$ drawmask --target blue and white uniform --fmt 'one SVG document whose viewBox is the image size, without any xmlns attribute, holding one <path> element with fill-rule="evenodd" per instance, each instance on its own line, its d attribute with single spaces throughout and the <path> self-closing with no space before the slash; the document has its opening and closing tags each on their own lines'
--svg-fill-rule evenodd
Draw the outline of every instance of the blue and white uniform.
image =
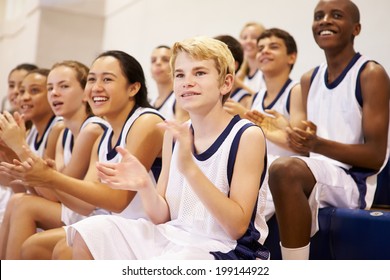
<svg viewBox="0 0 390 280">
<path fill-rule="evenodd" d="M 245 76 L 243 83 L 255 92 L 259 92 L 262 88 L 266 88 L 266 86 L 264 78 L 262 71 L 258 70 L 256 70 L 255 74 L 251 76 Z"/>
<path fill-rule="evenodd" d="M 39 141 L 38 140 L 38 132 L 35 126 L 33 125 L 29 131 L 26 138 L 26 141 L 32 151 L 37 155 L 43 158 L 47 144 L 47 141 L 50 134 L 51 130 L 55 125 L 58 122 L 64 120 L 62 119 L 64 118 L 60 117 L 53 116 L 50 120 L 46 127 L 43 135 Z"/>
<path fill-rule="evenodd" d="M 267 95 L 267 89 L 265 88 L 261 89 L 258 93 L 255 94 L 252 104 L 251 109 L 256 110 L 264 114 L 268 115 L 264 110 L 271 109 L 276 111 L 282 114 L 288 121 L 290 118 L 290 97 L 292 89 L 296 86 L 299 82 L 288 79 L 283 86 L 273 101 L 267 106 L 265 106 L 264 101 Z M 273 161 L 279 157 L 284 156 L 298 155 L 294 152 L 281 147 L 278 145 L 267 139 L 266 140 L 267 146 L 268 164 L 268 168 L 272 163 Z M 271 192 L 269 190 L 267 193 L 267 199 L 266 208 L 264 214 L 267 221 L 275 213 L 275 209 Z M 265 181 L 268 182 L 268 175 Z"/>
<path fill-rule="evenodd" d="M 243 99 L 246 97 L 250 97 L 251 95 L 248 91 L 242 88 L 237 88 L 231 93 L 230 98 L 231 99 L 234 101 L 239 103 Z"/>
<path fill-rule="evenodd" d="M 174 120 L 175 118 L 175 110 L 176 100 L 174 92 L 172 91 L 170 94 L 160 106 L 154 108 L 157 110 L 162 114 L 165 119 L 170 120 Z M 153 104 L 156 102 L 154 101 L 151 103 Z"/>
<path fill-rule="evenodd" d="M 156 225 L 144 219 L 133 220 L 115 216 L 95 216 L 82 221 L 72 226 L 72 230 L 67 231 L 68 244 L 72 244 L 76 229 L 80 233 L 95 259 L 235 259 L 269 259 L 269 252 L 262 245 L 268 233 L 268 228 L 261 210 L 265 201 L 265 190 L 259 186 L 260 190 L 256 208 L 248 229 L 245 235 L 238 240 L 231 239 L 199 199 L 178 169 L 178 148 L 179 142 L 174 145 L 170 166 L 170 172 L 166 192 L 166 199 L 169 206 L 171 220 L 166 223 Z M 235 116 L 229 124 L 213 144 L 203 153 L 193 155 L 193 159 L 202 171 L 221 192 L 229 196 L 230 185 L 237 151 L 241 135 L 246 128 L 253 125 L 248 121 Z M 266 170 L 263 171 L 261 183 L 263 182 Z M 264 160 L 266 165 L 266 156 Z"/>
<path fill-rule="evenodd" d="M 364 143 L 364 137 L 362 129 L 362 106 L 363 102 L 360 85 L 360 74 L 369 60 L 364 56 L 357 53 L 339 77 L 332 83 L 327 83 L 327 67 L 325 63 L 316 68 L 312 76 L 307 103 L 308 113 L 308 119 L 317 125 L 317 135 L 322 138 L 346 144 L 359 144 Z M 354 167 L 319 154 L 310 153 L 310 158 L 300 157 L 308 165 L 316 180 L 316 184 L 310 196 L 309 201 L 312 211 L 312 236 L 318 229 L 318 209 L 329 206 L 348 208 L 356 208 L 367 209 L 371 207 L 376 188 L 376 172 L 367 169 Z M 383 164 L 387 162 L 389 146 L 388 146 L 386 159 Z"/>
<path fill-rule="evenodd" d="M 155 109 L 139 107 L 135 107 L 129 115 L 122 129 L 121 133 L 115 146 L 112 148 L 111 141 L 113 135 L 113 131 L 111 127 L 107 129 L 99 145 L 98 152 L 99 150 L 99 162 L 106 162 L 117 163 L 121 161 L 122 157 L 115 149 L 118 146 L 126 148 L 126 142 L 127 136 L 130 130 L 135 121 L 142 115 L 147 114 L 155 114 L 159 116 L 163 119 L 165 118 Z M 135 196 L 129 205 L 120 213 L 111 213 L 114 215 L 118 215 L 123 217 L 132 219 L 143 218 L 147 218 L 147 216 L 143 209 L 142 204 L 138 195 Z M 150 172 L 150 176 L 156 185 L 156 183 L 161 170 L 162 163 L 161 158 L 157 158 L 152 165 Z"/>
<path fill-rule="evenodd" d="M 64 162 L 64 166 L 68 165 L 71 160 L 74 142 L 74 137 L 69 128 L 65 128 L 64 131 L 62 141 Z M 61 220 L 65 225 L 69 225 L 81 220 L 87 217 L 76 212 L 61 203 Z M 81 126 L 80 131 L 82 131 L 88 124 L 92 123 L 100 125 L 105 132 L 109 126 L 108 122 L 99 117 L 95 116 L 91 116 L 86 119 Z M 106 210 L 97 208 L 92 212 L 89 216 L 101 214 L 110 214 L 110 212 Z"/>
</svg>

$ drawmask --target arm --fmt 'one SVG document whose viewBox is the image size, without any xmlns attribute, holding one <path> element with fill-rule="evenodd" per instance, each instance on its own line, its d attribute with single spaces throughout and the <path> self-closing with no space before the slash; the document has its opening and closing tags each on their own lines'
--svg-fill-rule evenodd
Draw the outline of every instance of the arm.
<svg viewBox="0 0 390 280">
<path fill-rule="evenodd" d="M 71 160 L 65 167 L 64 164 L 62 141 L 62 132 L 57 142 L 56 161 L 57 167 L 62 165 L 62 169 L 58 168 L 59 171 L 64 174 L 78 179 L 82 179 L 85 177 L 89 167 L 89 162 L 95 162 L 97 158 L 91 156 L 98 153 L 93 150 L 94 145 L 101 136 L 103 132 L 102 128 L 96 124 L 90 123 L 83 129 L 77 137 L 74 143 Z M 94 209 L 94 206 L 64 192 L 56 191 L 57 197 L 63 204 L 77 212 L 85 214 Z"/>
<path fill-rule="evenodd" d="M 164 138 L 163 157 L 163 167 L 156 188 L 155 188 L 147 171 L 137 158 L 130 154 L 127 150 L 117 146 L 117 151 L 123 156 L 123 160 L 119 163 L 97 163 L 98 174 L 100 179 L 105 182 L 111 187 L 115 189 L 121 189 L 135 191 L 139 194 L 145 211 L 153 223 L 158 224 L 166 222 L 170 220 L 169 207 L 164 197 L 167 185 L 170 165 L 170 161 L 172 150 L 172 137 L 166 135 L 170 133 L 166 133 Z M 134 172 L 129 172 L 130 169 Z"/>
<path fill-rule="evenodd" d="M 225 231 L 230 235 L 232 239 L 238 239 L 246 232 L 252 215 L 259 190 L 261 175 L 264 168 L 265 140 L 261 130 L 255 127 L 251 127 L 245 131 L 241 138 L 234 168 L 230 191 L 230 197 L 227 197 L 219 191 L 199 169 L 196 165 L 188 169 L 183 172 L 191 186 L 206 207 L 218 221 Z M 258 148 L 254 150 L 249 147 L 253 147 L 255 142 Z"/>
<path fill-rule="evenodd" d="M 193 160 L 191 151 L 192 147 L 192 136 L 187 127 L 172 123 L 167 121 L 166 129 L 172 133 L 174 138 L 179 142 L 179 170 L 185 177 L 187 181 L 202 202 L 233 240 L 239 238 L 246 232 L 251 217 L 253 213 L 255 203 L 258 195 L 261 177 L 264 168 L 265 146 L 265 140 L 262 131 L 257 127 L 251 127 L 246 130 L 241 137 L 233 174 L 229 197 L 219 191 L 200 169 Z M 258 149 L 250 149 L 255 144 Z"/>
<path fill-rule="evenodd" d="M 52 173 L 48 178 L 52 181 L 48 184 L 54 186 L 58 190 L 63 191 L 95 206 L 106 209 L 113 212 L 119 212 L 123 211 L 135 196 L 135 192 L 123 190 L 118 190 L 110 188 L 107 184 L 100 183 L 95 165 L 97 161 L 97 152 L 99 141 L 96 141 L 89 167 L 84 181 L 69 177 L 63 174 L 56 176 Z M 126 149 L 135 155 L 142 164 L 146 170 L 150 170 L 151 166 L 155 160 L 161 153 L 162 140 L 163 134 L 161 130 L 155 125 L 163 120 L 159 116 L 152 114 L 145 114 L 138 118 L 133 125 L 127 137 L 127 144 Z"/>
<path fill-rule="evenodd" d="M 321 138 L 316 135 L 316 128 L 314 124 L 310 122 L 304 122 L 307 128 L 303 129 L 295 128 L 289 132 L 291 143 L 296 148 L 301 147 L 302 150 L 311 151 L 322 154 L 330 158 L 352 165 L 375 170 L 379 170 L 385 158 L 386 153 L 389 115 L 390 82 L 388 76 L 383 67 L 370 61 L 362 72 L 360 77 L 363 100 L 362 117 L 362 125 L 365 142 L 362 144 L 344 144 Z"/>
</svg>

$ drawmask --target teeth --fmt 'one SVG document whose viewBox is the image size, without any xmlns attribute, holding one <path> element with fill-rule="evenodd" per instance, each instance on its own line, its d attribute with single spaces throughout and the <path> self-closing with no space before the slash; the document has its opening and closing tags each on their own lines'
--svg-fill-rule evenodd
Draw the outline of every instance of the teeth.
<svg viewBox="0 0 390 280">
<path fill-rule="evenodd" d="M 324 30 L 320 32 L 320 35 L 331 35 L 335 32 L 333 32 L 329 30 Z"/>
<path fill-rule="evenodd" d="M 183 96 L 181 97 L 189 97 L 187 96 L 199 95 L 195 93 L 185 93 L 181 95 Z"/>
<path fill-rule="evenodd" d="M 108 98 L 106 97 L 93 97 L 93 102 L 103 102 L 108 100 Z"/>
<path fill-rule="evenodd" d="M 63 104 L 62 102 L 53 102 L 53 106 L 55 106 Z"/>
<path fill-rule="evenodd" d="M 32 106 L 30 105 L 24 104 L 20 106 L 22 107 L 20 108 L 25 109 L 32 108 Z"/>
</svg>

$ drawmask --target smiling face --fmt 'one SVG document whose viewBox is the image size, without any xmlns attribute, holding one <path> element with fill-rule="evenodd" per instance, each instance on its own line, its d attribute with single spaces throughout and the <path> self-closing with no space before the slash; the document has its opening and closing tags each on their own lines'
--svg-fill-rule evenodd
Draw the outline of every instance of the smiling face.
<svg viewBox="0 0 390 280">
<path fill-rule="evenodd" d="M 222 103 L 222 96 L 228 93 L 231 88 L 224 83 L 221 85 L 218 72 L 215 65 L 215 61 L 211 59 L 205 60 L 199 60 L 195 59 L 185 52 L 181 52 L 176 56 L 174 71 L 174 90 L 177 100 L 183 109 L 191 113 L 199 113 L 204 114 L 210 111 L 215 104 Z"/>
<path fill-rule="evenodd" d="M 259 67 L 265 75 L 276 75 L 282 71 L 286 71 L 289 73 L 292 66 L 295 62 L 296 58 L 296 52 L 289 54 L 284 40 L 275 36 L 269 36 L 271 37 L 266 37 L 259 40 L 258 45 L 257 62 L 258 60 Z"/>
<path fill-rule="evenodd" d="M 323 49 L 339 48 L 349 44 L 353 44 L 354 37 L 360 33 L 359 12 L 356 6 L 350 0 L 322 0 L 317 5 L 314 12 L 314 17 L 312 26 L 312 30 L 314 38 L 319 47 Z"/>
<path fill-rule="evenodd" d="M 239 40 L 242 46 L 244 54 L 244 57 L 251 59 L 255 58 L 257 53 L 257 40 L 258 38 L 264 30 L 263 28 L 257 25 L 253 24 L 252 25 L 248 25 L 244 27 L 240 34 Z"/>
<path fill-rule="evenodd" d="M 32 120 L 33 122 L 39 120 L 42 116 L 46 116 L 48 114 L 53 114 L 47 98 L 47 86 L 46 88 L 47 77 L 42 75 L 38 73 L 30 73 L 23 79 L 20 90 L 20 111 L 24 116 L 26 120 Z"/>
<path fill-rule="evenodd" d="M 83 102 L 85 98 L 84 91 L 81 85 L 76 76 L 75 70 L 69 67 L 64 66 L 60 66 L 51 70 L 48 77 L 47 87 L 48 93 L 48 100 L 54 113 L 58 116 L 62 116 L 65 118 L 70 118 L 74 114 L 82 107 L 84 111 L 84 106 Z"/>
<path fill-rule="evenodd" d="M 27 75 L 28 71 L 23 69 L 19 69 L 21 70 L 15 70 L 10 73 L 8 79 L 8 88 L 7 97 L 10 103 L 11 107 L 12 110 L 15 111 L 19 110 L 19 90 L 24 77 Z"/>
<path fill-rule="evenodd" d="M 103 56 L 95 60 L 89 71 L 85 92 L 92 110 L 95 115 L 104 116 L 108 118 L 115 118 L 116 115 L 121 113 L 124 111 L 127 115 L 128 113 L 127 107 L 131 101 L 134 103 L 134 96 L 136 92 L 132 92 L 132 87 L 124 75 L 118 60 L 111 56 Z"/>
</svg>

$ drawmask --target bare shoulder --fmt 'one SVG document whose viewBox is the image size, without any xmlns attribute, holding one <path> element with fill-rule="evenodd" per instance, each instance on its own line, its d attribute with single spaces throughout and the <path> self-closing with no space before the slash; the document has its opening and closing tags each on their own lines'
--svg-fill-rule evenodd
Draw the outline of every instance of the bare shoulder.
<svg viewBox="0 0 390 280">
<path fill-rule="evenodd" d="M 164 121 L 162 117 L 160 115 L 153 113 L 145 113 L 138 117 L 138 118 L 134 123 L 131 130 L 134 131 L 140 131 L 138 130 L 145 131 L 149 130 L 154 130 L 158 129 L 157 124 Z"/>
<path fill-rule="evenodd" d="M 390 80 L 388 74 L 383 66 L 373 61 L 369 61 L 365 66 L 361 73 L 360 79 L 363 99 L 370 99 L 375 97 L 375 99 L 379 98 L 383 100 L 388 100 L 390 97 Z M 375 94 L 372 93 L 375 92 Z"/>
<path fill-rule="evenodd" d="M 315 69 L 314 68 L 304 73 L 301 77 L 300 81 L 300 85 L 302 89 L 302 91 L 308 91 L 308 90 L 310 86 L 311 78 L 313 74 Z"/>
<path fill-rule="evenodd" d="M 261 144 L 265 143 L 265 138 L 264 134 L 262 130 L 259 126 L 254 125 L 249 127 L 243 132 L 243 133 L 240 140 L 240 144 L 241 144 L 244 146 L 248 146 L 253 147 L 257 143 Z"/>
</svg>

